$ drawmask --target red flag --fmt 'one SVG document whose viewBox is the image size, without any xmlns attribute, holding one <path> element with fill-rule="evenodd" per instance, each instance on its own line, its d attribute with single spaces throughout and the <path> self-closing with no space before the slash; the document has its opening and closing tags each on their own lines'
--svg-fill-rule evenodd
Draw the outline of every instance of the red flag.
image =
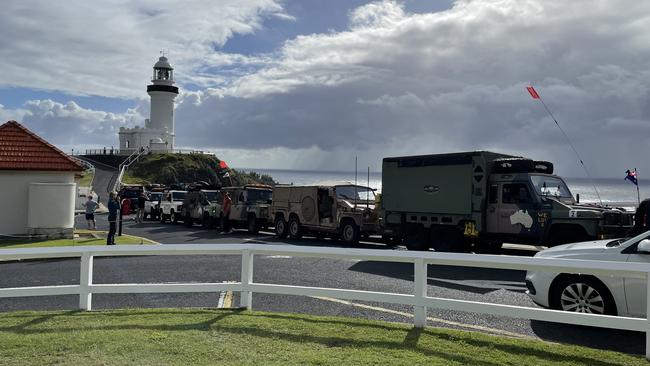
<svg viewBox="0 0 650 366">
<path fill-rule="evenodd" d="M 219 163 L 219 167 L 222 169 L 227 169 L 229 168 L 226 162 L 222 160 Z"/>
<path fill-rule="evenodd" d="M 533 99 L 540 99 L 540 97 L 539 95 L 533 87 L 534 86 L 528 86 L 526 88 L 530 94 Z"/>
</svg>

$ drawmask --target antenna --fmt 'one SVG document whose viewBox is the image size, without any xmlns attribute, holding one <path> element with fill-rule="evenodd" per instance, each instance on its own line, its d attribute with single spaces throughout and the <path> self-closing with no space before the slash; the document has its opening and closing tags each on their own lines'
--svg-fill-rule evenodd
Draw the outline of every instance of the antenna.
<svg viewBox="0 0 650 366">
<path fill-rule="evenodd" d="M 546 111 L 555 123 L 564 136 L 570 147 L 571 147 L 583 168 L 588 178 L 591 182 L 599 201 L 599 202 L 602 207 L 602 200 L 598 190 L 593 179 L 590 174 L 581 157 L 571 141 L 569 137 L 559 124 L 557 120 L 545 103 L 539 94 L 537 93 L 532 84 L 527 88 L 527 89 L 533 99 L 539 99 Z"/>
<path fill-rule="evenodd" d="M 358 192 L 357 191 L 357 170 L 358 172 L 357 165 L 358 158 L 359 157 L 355 156 L 355 196 L 354 198 L 355 202 L 354 207 L 356 210 Z"/>
</svg>

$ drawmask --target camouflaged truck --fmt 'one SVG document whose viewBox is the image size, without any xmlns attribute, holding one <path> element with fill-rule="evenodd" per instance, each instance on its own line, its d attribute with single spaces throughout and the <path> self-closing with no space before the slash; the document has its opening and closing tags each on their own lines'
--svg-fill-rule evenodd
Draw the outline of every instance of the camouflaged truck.
<svg viewBox="0 0 650 366">
<path fill-rule="evenodd" d="M 403 241 L 410 250 L 467 251 L 472 243 L 478 251 L 491 251 L 499 249 L 503 242 L 553 246 L 558 244 L 603 238 L 624 236 L 633 225 L 633 213 L 618 209 L 579 203 L 574 198 L 562 178 L 553 174 L 553 163 L 484 151 L 432 155 L 383 158 L 382 175 L 382 214 L 384 229 L 383 236 Z"/>
<path fill-rule="evenodd" d="M 203 228 L 211 228 L 220 223 L 220 216 L 214 213 L 221 213 L 222 194 L 220 190 L 196 186 L 197 187 L 190 187 L 186 196 L 183 202 L 182 211 L 182 217 L 186 226 L 191 227 L 195 223 L 200 223 Z"/>
<path fill-rule="evenodd" d="M 222 189 L 222 192 L 229 192 L 231 199 L 231 206 L 228 220 L 222 223 L 222 229 L 227 232 L 231 227 L 238 228 L 245 228 L 251 233 L 256 233 L 263 228 L 268 228 L 269 224 L 269 207 L 271 206 L 273 189 L 271 186 L 259 184 L 253 184 L 240 187 L 227 187 Z"/>
<path fill-rule="evenodd" d="M 298 239 L 305 233 L 312 233 L 319 237 L 328 235 L 334 239 L 340 239 L 348 245 L 354 245 L 358 243 L 360 236 L 366 236 L 377 233 L 379 229 L 379 214 L 375 209 L 375 196 L 372 188 L 350 184 L 328 186 L 275 186 L 273 196 L 273 204 L 271 208 L 271 216 L 274 220 L 277 237 L 283 238 L 288 235 L 294 239 Z"/>
</svg>

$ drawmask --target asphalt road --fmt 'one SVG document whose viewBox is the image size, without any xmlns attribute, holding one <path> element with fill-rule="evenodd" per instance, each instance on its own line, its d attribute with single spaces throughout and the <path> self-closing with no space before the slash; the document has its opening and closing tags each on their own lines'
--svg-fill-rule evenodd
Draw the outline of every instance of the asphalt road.
<svg viewBox="0 0 650 366">
<path fill-rule="evenodd" d="M 382 262 L 263 256 L 255 259 L 255 282 L 356 289 L 403 293 L 413 293 L 413 265 Z M 555 342 L 569 343 L 630 353 L 644 354 L 644 333 L 611 330 L 443 310 L 429 309 L 429 325 L 479 331 L 500 335 L 537 338 Z M 240 274 L 240 256 L 193 256 L 165 257 L 137 257 L 99 258 L 95 260 L 94 282 L 99 283 L 145 283 L 191 281 L 238 281 Z M 524 272 L 517 271 L 429 265 L 428 270 L 428 295 L 475 301 L 480 301 L 536 307 L 525 294 Z M 253 294 L 253 309 L 258 310 L 367 318 L 396 322 L 412 323 L 412 308 L 407 306 L 296 296 Z M 128 221 L 123 228 L 125 233 L 146 237 L 164 244 L 237 243 L 245 242 L 310 246 L 324 246 L 341 245 L 330 241 L 307 238 L 297 241 L 283 241 L 266 232 L 251 236 L 246 231 L 237 231 L 231 234 L 220 234 L 215 230 L 204 230 L 197 226 L 190 228 L 178 225 L 149 222 L 138 224 Z M 0 264 L 0 287 L 36 286 L 54 284 L 76 284 L 79 280 L 79 260 L 49 260 L 45 261 L 13 262 Z M 216 307 L 220 294 L 203 294 L 93 295 L 93 307 L 97 309 L 135 307 L 176 307 L 181 306 Z M 55 297 L 0 299 L 0 311 L 32 309 L 75 309 L 78 304 L 78 296 L 57 296 Z M 530 248 L 512 248 L 504 250 L 506 255 L 532 255 L 535 251 Z M 390 248 L 380 243 L 364 242 L 359 247 L 386 250 L 404 250 L 404 248 Z M 98 215 L 98 229 L 107 229 L 106 215 Z M 82 217 L 77 217 L 78 228 L 86 227 Z M 238 304 L 237 293 L 233 303 Z"/>
</svg>

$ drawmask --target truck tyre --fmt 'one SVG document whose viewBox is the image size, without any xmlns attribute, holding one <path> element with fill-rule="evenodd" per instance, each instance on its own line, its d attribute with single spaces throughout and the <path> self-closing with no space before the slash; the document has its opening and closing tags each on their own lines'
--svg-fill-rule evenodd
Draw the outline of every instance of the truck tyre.
<svg viewBox="0 0 650 366">
<path fill-rule="evenodd" d="M 163 224 L 164 224 L 166 220 L 164 219 L 166 218 L 164 213 L 162 211 L 160 214 L 160 223 Z"/>
<path fill-rule="evenodd" d="M 557 310 L 586 313 L 613 315 L 617 315 L 617 311 L 615 302 L 608 288 L 598 280 L 591 276 L 581 276 L 561 275 L 552 285 L 549 297 L 550 307 Z"/>
<path fill-rule="evenodd" d="M 172 210 L 170 212 L 170 220 L 171 220 L 173 224 L 178 224 L 178 220 L 179 221 L 176 213 Z"/>
<path fill-rule="evenodd" d="M 429 250 L 429 239 L 424 228 L 421 227 L 413 230 L 409 230 L 406 234 L 404 238 L 404 244 L 408 250 L 421 251 L 425 251 Z"/>
<path fill-rule="evenodd" d="M 359 243 L 360 231 L 359 227 L 357 226 L 355 222 L 350 220 L 343 221 L 340 231 L 340 237 L 345 244 L 350 245 L 356 245 Z"/>
<path fill-rule="evenodd" d="M 531 172 L 535 171 L 535 163 L 533 160 L 525 158 L 506 158 L 502 159 L 497 159 L 493 161 L 494 167 L 494 173 L 522 173 Z"/>
<path fill-rule="evenodd" d="M 282 216 L 278 216 L 275 221 L 275 232 L 278 237 L 279 238 L 283 239 L 287 237 L 288 231 L 286 222 Z"/>
<path fill-rule="evenodd" d="M 247 221 L 247 228 L 249 233 L 256 234 L 259 232 L 259 226 L 255 215 L 249 215 Z"/>
<path fill-rule="evenodd" d="M 300 239 L 302 236 L 302 229 L 299 221 L 296 216 L 292 216 L 289 220 L 288 225 L 288 232 L 291 239 Z"/>
</svg>

